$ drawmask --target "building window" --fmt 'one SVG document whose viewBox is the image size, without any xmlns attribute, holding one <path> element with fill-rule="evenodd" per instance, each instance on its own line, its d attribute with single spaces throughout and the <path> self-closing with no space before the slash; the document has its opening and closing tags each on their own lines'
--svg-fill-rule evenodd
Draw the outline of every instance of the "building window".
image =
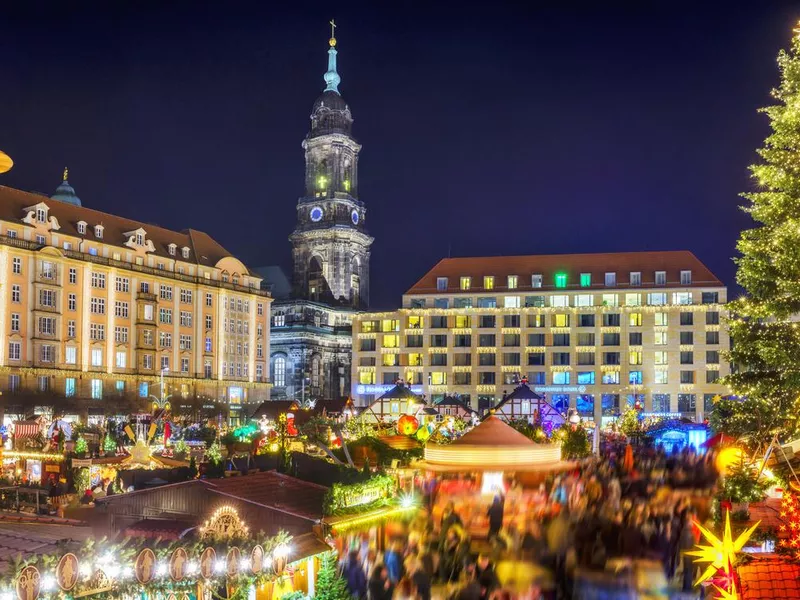
<svg viewBox="0 0 800 600">
<path fill-rule="evenodd" d="M 9 360 L 20 360 L 21 356 L 21 342 L 10 341 L 9 344 Z"/>
<path fill-rule="evenodd" d="M 719 292 L 702 292 L 701 299 L 702 304 L 715 304 L 719 303 Z"/>
<path fill-rule="evenodd" d="M 554 279 L 556 288 L 567 288 L 567 273 L 556 273 Z"/>
<path fill-rule="evenodd" d="M 484 276 L 483 280 L 484 286 L 483 284 L 484 290 L 490 290 L 494 289 L 494 276 Z"/>
<path fill-rule="evenodd" d="M 40 355 L 41 361 L 46 363 L 50 363 L 54 361 L 54 347 L 51 345 L 42 345 L 41 348 Z"/>
<path fill-rule="evenodd" d="M 115 343 L 127 343 L 128 339 L 129 331 L 127 327 L 115 326 Z"/>
<path fill-rule="evenodd" d="M 673 304 L 680 305 L 692 305 L 692 292 L 674 292 L 673 295 Z"/>
<path fill-rule="evenodd" d="M 91 275 L 91 287 L 101 289 L 105 289 L 106 285 L 106 276 L 104 273 L 92 272 Z"/>
<path fill-rule="evenodd" d="M 531 278 L 531 284 L 532 288 L 541 288 L 542 286 L 543 279 L 541 274 L 533 274 Z"/>
<path fill-rule="evenodd" d="M 169 356 L 162 356 L 161 359 L 161 364 L 160 368 L 164 371 L 169 370 Z"/>
<path fill-rule="evenodd" d="M 190 250 L 188 247 L 183 247 L 182 250 L 182 256 L 184 259 L 188 259 Z"/>
<path fill-rule="evenodd" d="M 648 305 L 653 306 L 661 306 L 667 304 L 667 293 L 650 293 L 647 295 L 648 299 Z"/>
<path fill-rule="evenodd" d="M 569 295 L 553 295 L 549 297 L 551 307 L 569 307 Z"/>
<path fill-rule="evenodd" d="M 680 373 L 680 384 L 694 384 L 694 371 L 690 371 L 682 370 Z"/>
<path fill-rule="evenodd" d="M 286 319 L 285 318 L 285 314 L 281 311 L 277 311 L 273 317 L 273 326 L 277 327 L 281 327 L 285 326 Z"/>
<path fill-rule="evenodd" d="M 580 273 L 580 287 L 591 287 L 591 273 Z M 558 285 L 558 274 L 556 277 L 556 287 L 565 287 L 565 285 Z"/>
<path fill-rule="evenodd" d="M 102 361 L 103 352 L 102 349 L 96 348 L 91 350 L 91 365 L 95 367 L 102 366 L 103 362 Z"/>
<path fill-rule="evenodd" d="M 11 332 L 20 332 L 20 313 L 11 313 Z"/>
<path fill-rule="evenodd" d="M 74 397 L 76 393 L 76 378 L 65 378 L 65 397 Z"/>
<path fill-rule="evenodd" d="M 629 326 L 634 327 L 640 327 L 642 324 L 642 313 L 629 313 Z"/>
<path fill-rule="evenodd" d="M 128 318 L 129 314 L 129 306 L 128 302 L 121 302 L 117 301 L 115 304 L 115 316 L 122 318 Z"/>
<path fill-rule="evenodd" d="M 105 325 L 101 324 L 91 323 L 90 326 L 90 338 L 95 341 L 101 341 L 105 339 Z"/>
<path fill-rule="evenodd" d="M 666 285 L 667 282 L 666 271 L 656 271 L 655 274 L 655 285 Z"/>
<path fill-rule="evenodd" d="M 206 306 L 210 307 L 213 306 L 213 297 L 211 293 L 206 293 L 205 298 Z"/>
<path fill-rule="evenodd" d="M 188 373 L 189 371 L 189 358 L 182 358 L 181 361 L 181 372 L 184 373 Z"/>
<path fill-rule="evenodd" d="M 159 311 L 159 322 L 163 324 L 172 324 L 172 309 L 160 308 Z"/>
<path fill-rule="evenodd" d="M 69 283 L 72 284 L 76 284 L 77 282 L 77 269 L 75 268 L 70 268 L 69 271 Z"/>
<path fill-rule="evenodd" d="M 92 297 L 90 303 L 90 312 L 94 314 L 105 314 L 105 298 L 98 298 Z"/>
<path fill-rule="evenodd" d="M 461 277 L 460 280 L 460 289 L 463 291 L 467 291 L 470 289 L 471 285 L 471 277 Z"/>
<path fill-rule="evenodd" d="M 65 347 L 65 363 L 73 365 L 76 364 L 77 350 L 75 347 Z"/>
<path fill-rule="evenodd" d="M 711 332 L 706 332 L 706 344 L 719 344 L 719 332 L 713 331 L 714 332 L 709 331 Z"/>
<path fill-rule="evenodd" d="M 192 313 L 187 311 L 180 311 L 180 315 L 179 317 L 181 326 L 190 327 L 192 326 Z"/>
<path fill-rule="evenodd" d="M 102 380 L 98 379 L 91 379 L 91 398 L 96 399 L 102 399 L 103 393 L 103 384 Z"/>
<path fill-rule="evenodd" d="M 692 272 L 689 270 L 682 270 L 680 273 L 680 279 L 681 285 L 691 285 L 692 281 Z"/>
<path fill-rule="evenodd" d="M 642 385 L 643 381 L 643 375 L 642 371 L 629 371 L 629 385 Z"/>
<path fill-rule="evenodd" d="M 192 302 L 192 297 L 193 295 L 191 290 L 180 288 L 180 303 L 191 304 Z"/>
<path fill-rule="evenodd" d="M 171 286 L 161 285 L 160 284 L 159 289 L 160 299 L 165 300 L 172 300 L 173 294 L 173 289 Z"/>
<path fill-rule="evenodd" d="M 22 262 L 21 258 L 15 257 L 12 260 L 12 270 L 13 274 L 21 274 L 22 266 Z"/>
<path fill-rule="evenodd" d="M 439 291 L 446 291 L 448 287 L 448 278 L 446 277 L 439 277 L 437 278 L 436 289 Z"/>
<path fill-rule="evenodd" d="M 97 237 L 95 238 L 102 239 L 103 235 L 103 226 L 101 225 L 97 225 L 94 227 L 95 237 Z"/>
<path fill-rule="evenodd" d="M 116 357 L 115 364 L 117 368 L 126 368 L 126 364 L 127 352 L 123 351 L 116 352 Z"/>
<path fill-rule="evenodd" d="M 509 290 L 516 289 L 517 289 L 518 285 L 518 276 L 516 275 L 509 275 L 507 278 L 507 286 Z"/>
<path fill-rule="evenodd" d="M 12 287 L 11 301 L 15 303 L 21 302 L 21 286 L 14 284 Z"/>
<path fill-rule="evenodd" d="M 273 385 L 280 387 L 285 387 L 286 369 L 286 359 L 282 356 L 277 356 L 273 362 Z"/>
</svg>

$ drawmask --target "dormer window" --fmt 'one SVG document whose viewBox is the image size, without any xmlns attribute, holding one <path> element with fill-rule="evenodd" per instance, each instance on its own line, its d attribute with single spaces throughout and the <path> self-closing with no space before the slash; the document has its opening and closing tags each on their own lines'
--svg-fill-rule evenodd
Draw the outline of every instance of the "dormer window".
<svg viewBox="0 0 800 600">
<path fill-rule="evenodd" d="M 103 231 L 104 227 L 101 225 L 95 225 L 94 230 L 94 234 L 97 239 L 102 239 L 103 237 Z"/>
<path fill-rule="evenodd" d="M 79 221 L 78 223 L 77 221 L 77 230 L 79 234 L 84 235 L 86 234 L 86 231 L 87 223 L 83 221 Z"/>
<path fill-rule="evenodd" d="M 36 209 L 36 218 L 37 222 L 42 223 L 47 222 L 47 208 L 41 206 Z"/>
<path fill-rule="evenodd" d="M 170 255 L 174 256 L 176 253 L 176 248 L 177 248 L 176 244 L 172 243 L 171 242 L 168 246 L 168 251 Z"/>
<path fill-rule="evenodd" d="M 188 247 L 183 247 L 182 250 L 182 256 L 184 259 L 188 259 L 190 250 Z"/>
<path fill-rule="evenodd" d="M 136 244 L 140 246 L 144 246 L 144 234 L 140 232 L 136 234 Z"/>
</svg>

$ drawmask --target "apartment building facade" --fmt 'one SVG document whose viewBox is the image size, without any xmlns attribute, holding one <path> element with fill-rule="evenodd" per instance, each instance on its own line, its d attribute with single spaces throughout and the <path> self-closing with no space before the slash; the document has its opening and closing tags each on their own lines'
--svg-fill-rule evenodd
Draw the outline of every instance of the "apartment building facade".
<svg viewBox="0 0 800 600">
<path fill-rule="evenodd" d="M 93 412 L 112 412 L 116 397 L 131 396 L 149 401 L 169 396 L 172 406 L 189 397 L 227 404 L 234 420 L 250 405 L 269 399 L 268 375 L 270 294 L 260 289 L 261 280 L 208 235 L 195 229 L 177 232 L 83 207 L 65 177 L 52 198 L 0 186 L 0 385 L 4 409 L 29 413 L 40 407 L 15 406 L 15 397 L 24 397 L 26 403 L 65 398 L 86 398 Z"/>
<path fill-rule="evenodd" d="M 411 389 L 435 403 L 446 397 L 457 397 L 476 410 L 485 411 L 495 405 L 523 378 L 562 412 L 574 407 L 582 416 L 596 421 L 617 415 L 638 400 L 647 412 L 676 413 L 699 420 L 711 409 L 715 397 L 729 392 L 718 380 L 730 372 L 722 353 L 729 348 L 729 339 L 724 323 L 727 289 L 691 252 L 653 252 L 443 259 L 404 294 L 400 310 L 357 314 L 354 320 L 352 395 L 357 406 L 366 406 L 399 379 L 411 384 Z"/>
</svg>

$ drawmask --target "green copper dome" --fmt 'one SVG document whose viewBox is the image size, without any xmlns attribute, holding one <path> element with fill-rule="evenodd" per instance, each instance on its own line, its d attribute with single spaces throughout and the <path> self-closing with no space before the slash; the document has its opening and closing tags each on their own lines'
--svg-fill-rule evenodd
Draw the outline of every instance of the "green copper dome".
<svg viewBox="0 0 800 600">
<path fill-rule="evenodd" d="M 82 206 L 81 202 L 78 196 L 76 195 L 75 190 L 69 183 L 67 178 L 68 176 L 68 169 L 65 168 L 62 182 L 58 187 L 55 192 L 50 198 L 54 200 L 71 204 L 78 206 Z"/>
</svg>

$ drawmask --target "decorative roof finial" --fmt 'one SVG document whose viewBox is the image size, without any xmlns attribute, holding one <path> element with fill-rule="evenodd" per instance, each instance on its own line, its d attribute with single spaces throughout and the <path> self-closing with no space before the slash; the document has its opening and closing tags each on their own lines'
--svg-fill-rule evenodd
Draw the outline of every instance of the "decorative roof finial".
<svg viewBox="0 0 800 600">
<path fill-rule="evenodd" d="M 341 79 L 337 71 L 337 62 L 336 58 L 337 52 L 335 48 L 336 43 L 335 32 L 336 25 L 334 20 L 330 21 L 332 34 L 329 43 L 329 48 L 328 53 L 329 57 L 328 62 L 328 70 L 323 77 L 327 85 L 326 86 L 325 91 L 332 91 L 338 94 L 339 93 L 338 86 L 341 80 Z"/>
<path fill-rule="evenodd" d="M 63 177 L 62 181 L 66 182 L 68 179 L 68 167 L 65 167 L 63 173 Z"/>
</svg>

